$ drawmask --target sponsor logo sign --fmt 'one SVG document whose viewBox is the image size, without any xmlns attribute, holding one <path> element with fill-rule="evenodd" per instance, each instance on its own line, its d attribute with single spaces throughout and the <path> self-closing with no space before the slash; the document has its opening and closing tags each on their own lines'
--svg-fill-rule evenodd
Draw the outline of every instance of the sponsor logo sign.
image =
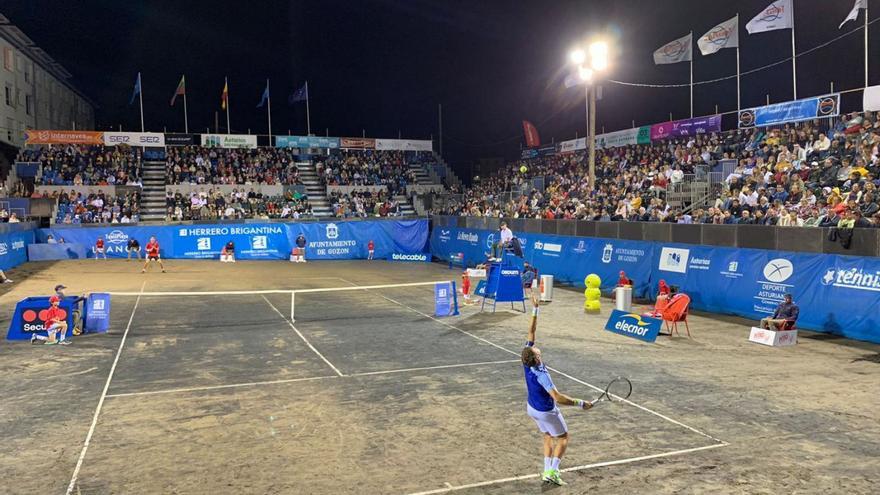
<svg viewBox="0 0 880 495">
<path fill-rule="evenodd" d="M 6 255 L 8 252 L 8 244 L 6 243 L 0 243 L 0 255 Z"/>
<path fill-rule="evenodd" d="M 827 269 L 820 279 L 822 285 L 858 290 L 876 292 L 880 292 L 880 271 L 866 271 L 860 268 L 840 269 L 835 267 Z"/>
<path fill-rule="evenodd" d="M 713 115 L 713 116 L 685 119 L 652 125 L 650 129 L 650 140 L 656 140 L 665 139 L 671 137 L 684 137 L 721 131 L 721 115 Z"/>
<path fill-rule="evenodd" d="M 417 262 L 426 262 L 430 261 L 430 255 L 423 253 L 392 253 L 391 261 Z"/>
<path fill-rule="evenodd" d="M 201 134 L 201 142 L 202 146 L 227 148 L 257 148 L 257 137 L 254 135 L 242 135 L 220 134 Z"/>
<path fill-rule="evenodd" d="M 299 136 L 275 136 L 275 146 L 283 148 L 321 148 L 336 149 L 340 147 L 340 139 L 336 137 Z"/>
<path fill-rule="evenodd" d="M 740 278 L 744 275 L 739 271 L 739 261 L 731 261 L 726 265 L 725 269 L 720 272 L 722 276 L 733 279 Z"/>
<path fill-rule="evenodd" d="M 129 236 L 121 230 L 113 230 L 105 236 L 108 243 L 113 244 L 125 244 L 129 241 Z"/>
<path fill-rule="evenodd" d="M 687 270 L 689 256 L 690 252 L 689 249 L 662 247 L 658 270 L 685 274 Z"/>
<path fill-rule="evenodd" d="M 797 100 L 742 110 L 738 113 L 739 128 L 760 127 L 820 118 L 838 116 L 840 109 L 840 93 L 835 93 L 817 97 Z"/>
<path fill-rule="evenodd" d="M 340 146 L 343 148 L 370 149 L 376 149 L 376 140 L 371 138 L 340 138 Z"/>
<path fill-rule="evenodd" d="M 333 223 L 329 223 L 331 224 L 327 224 L 325 231 L 327 239 L 337 239 L 339 236 L 338 226 Z"/>
<path fill-rule="evenodd" d="M 165 135 L 160 133 L 115 132 L 104 132 L 104 144 L 107 146 L 126 145 L 133 146 L 146 146 L 165 147 Z"/>
<path fill-rule="evenodd" d="M 25 133 L 26 144 L 104 144 L 103 132 L 89 131 L 74 131 L 52 130 L 30 130 Z"/>
<path fill-rule="evenodd" d="M 796 345 L 797 341 L 797 330 L 789 330 L 779 331 L 764 329 L 757 327 L 752 327 L 750 332 L 749 341 L 769 346 L 789 346 Z"/>
<path fill-rule="evenodd" d="M 472 244 L 477 244 L 479 241 L 479 237 L 476 233 L 462 232 L 458 232 L 457 236 L 457 240 L 462 241 L 466 241 Z"/>
<path fill-rule="evenodd" d="M 758 286 L 757 293 L 753 297 L 755 301 L 753 308 L 755 312 L 771 314 L 775 312 L 776 306 L 784 301 L 784 295 L 792 290 L 794 284 L 786 283 L 794 273 L 794 267 L 791 261 L 785 258 L 777 258 L 768 261 L 763 268 L 761 273 L 764 278 L 756 281 Z"/>
<path fill-rule="evenodd" d="M 451 234 L 450 230 L 441 229 L 440 231 L 439 238 L 443 243 L 448 242 L 451 238 Z"/>
<path fill-rule="evenodd" d="M 433 147 L 433 144 L 431 140 L 415 140 L 393 139 L 375 139 L 375 148 L 378 150 L 392 150 L 415 151 L 432 151 Z"/>
<path fill-rule="evenodd" d="M 166 146 L 183 146 L 194 145 L 199 144 L 200 140 L 201 139 L 197 139 L 197 135 L 193 134 L 171 133 L 166 133 L 164 136 Z"/>
<path fill-rule="evenodd" d="M 605 329 L 611 332 L 621 335 L 651 343 L 655 341 L 659 333 L 662 320 L 658 319 L 618 310 L 613 310 L 606 324 Z"/>
</svg>

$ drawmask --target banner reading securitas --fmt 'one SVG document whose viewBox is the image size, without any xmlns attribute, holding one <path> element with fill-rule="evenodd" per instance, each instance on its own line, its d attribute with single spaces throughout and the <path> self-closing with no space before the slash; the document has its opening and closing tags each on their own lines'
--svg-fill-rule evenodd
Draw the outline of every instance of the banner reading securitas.
<svg viewBox="0 0 880 495">
<path fill-rule="evenodd" d="M 160 244 L 160 253 L 163 258 L 217 259 L 222 248 L 229 241 L 235 242 L 236 258 L 241 260 L 258 259 L 287 259 L 300 232 L 306 237 L 306 259 L 362 259 L 368 257 L 368 241 L 374 241 L 376 259 L 388 259 L 395 253 L 424 253 L 427 242 L 428 230 L 427 220 L 389 220 L 327 223 L 212 224 L 144 227 L 76 228 L 65 227 L 36 230 L 37 238 L 44 243 L 49 233 L 58 239 L 63 237 L 67 243 L 79 243 L 87 247 L 87 257 L 94 257 L 93 247 L 99 236 L 104 238 L 107 256 L 113 258 L 127 257 L 126 247 L 129 239 L 136 239 L 143 249 L 150 237 L 155 237 Z"/>
</svg>

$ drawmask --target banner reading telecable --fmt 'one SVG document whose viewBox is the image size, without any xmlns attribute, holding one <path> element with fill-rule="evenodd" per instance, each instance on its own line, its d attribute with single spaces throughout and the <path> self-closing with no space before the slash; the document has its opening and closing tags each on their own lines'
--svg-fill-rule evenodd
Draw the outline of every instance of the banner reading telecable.
<svg viewBox="0 0 880 495">
<path fill-rule="evenodd" d="M 712 116 L 684 119 L 657 124 L 650 126 L 650 140 L 658 140 L 673 137 L 684 137 L 721 131 L 721 115 L 712 115 Z"/>
<path fill-rule="evenodd" d="M 96 131 L 75 131 L 53 130 L 29 130 L 25 132 L 26 144 L 84 144 L 88 145 L 93 144 L 99 145 L 104 143 L 103 137 L 104 133 Z"/>
<path fill-rule="evenodd" d="M 204 146 L 209 146 L 225 148 L 257 148 L 257 137 L 253 135 L 209 134 L 201 134 L 201 144 Z"/>
<path fill-rule="evenodd" d="M 760 127 L 809 120 L 816 118 L 834 117 L 839 115 L 840 93 L 835 93 L 822 96 L 769 105 L 742 110 L 739 112 L 738 127 L 744 128 Z"/>
<path fill-rule="evenodd" d="M 165 135 L 161 133 L 122 132 L 104 132 L 104 145 L 109 146 L 125 145 L 134 146 L 146 146 L 165 147 Z"/>
</svg>

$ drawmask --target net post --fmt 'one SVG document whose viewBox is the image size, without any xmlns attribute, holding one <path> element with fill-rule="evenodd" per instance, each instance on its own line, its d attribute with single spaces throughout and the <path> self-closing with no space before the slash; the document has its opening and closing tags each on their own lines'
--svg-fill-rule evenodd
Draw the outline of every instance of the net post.
<svg viewBox="0 0 880 495">
<path fill-rule="evenodd" d="M 295 322 L 294 314 L 295 304 L 295 291 L 291 291 L 291 306 L 290 319 L 291 323 Z"/>
<path fill-rule="evenodd" d="M 452 316 L 458 316 L 460 315 L 457 301 L 457 294 L 456 283 L 453 279 L 453 281 L 451 281 L 452 290 L 453 304 L 453 311 Z"/>
</svg>

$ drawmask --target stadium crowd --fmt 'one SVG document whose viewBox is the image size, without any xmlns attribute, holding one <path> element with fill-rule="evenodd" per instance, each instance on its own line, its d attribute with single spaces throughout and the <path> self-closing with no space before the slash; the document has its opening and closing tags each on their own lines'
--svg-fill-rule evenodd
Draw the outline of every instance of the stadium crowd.
<svg viewBox="0 0 880 495">
<path fill-rule="evenodd" d="M 349 194 L 341 194 L 337 192 L 331 192 L 329 198 L 334 216 L 338 218 L 356 218 L 397 216 L 401 214 L 400 204 L 384 191 L 376 192 L 366 191 L 354 191 Z"/>
<path fill-rule="evenodd" d="M 410 163 L 422 163 L 430 154 L 422 152 L 413 152 L 366 150 L 341 150 L 316 160 L 316 168 L 319 176 L 325 185 L 368 186 L 387 185 L 390 195 L 404 194 L 407 185 L 416 183 L 415 174 L 409 168 Z"/>
<path fill-rule="evenodd" d="M 593 193 L 589 184 L 585 151 L 561 154 L 513 163 L 448 201 L 434 212 L 442 214 L 528 218 L 733 224 L 762 224 L 788 226 L 880 227 L 879 197 L 877 187 L 880 183 L 880 113 L 865 113 L 784 125 L 775 128 L 742 130 L 607 149 L 597 150 L 596 179 L 599 189 Z M 706 204 L 690 209 L 671 207 L 667 201 L 667 191 L 676 191 L 691 174 L 706 172 L 709 166 L 722 159 L 734 159 L 735 167 L 724 177 L 720 177 Z M 544 177 L 544 189 L 533 187 L 532 177 Z M 519 172 L 524 165 L 527 173 Z"/>
<path fill-rule="evenodd" d="M 96 193 L 84 194 L 76 191 L 64 192 L 53 191 L 51 195 L 45 193 L 42 197 L 56 199 L 58 206 L 56 222 L 66 224 L 87 224 L 134 223 L 139 221 L 140 190 L 136 189 L 124 191 L 118 188 L 116 197 L 106 194 L 99 189 Z"/>
<path fill-rule="evenodd" d="M 58 145 L 19 150 L 16 161 L 40 163 L 40 173 L 34 182 L 38 185 L 96 185 L 100 186 L 119 185 L 141 185 L 142 160 L 141 149 L 126 146 L 76 145 Z"/>
<path fill-rule="evenodd" d="M 236 184 L 240 185 L 263 184 L 271 185 L 278 184 L 302 184 L 296 164 L 296 157 L 290 149 L 279 148 L 231 149 L 188 146 L 186 147 L 168 147 L 166 157 L 166 180 L 168 184 Z"/>
<path fill-rule="evenodd" d="M 213 189 L 196 191 L 186 194 L 168 189 L 166 193 L 166 221 L 260 218 L 261 219 L 296 219 L 313 217 L 313 212 L 306 195 L 300 192 L 288 190 L 281 196 L 266 196 L 252 188 L 246 192 L 243 188 L 227 193 Z"/>
</svg>

